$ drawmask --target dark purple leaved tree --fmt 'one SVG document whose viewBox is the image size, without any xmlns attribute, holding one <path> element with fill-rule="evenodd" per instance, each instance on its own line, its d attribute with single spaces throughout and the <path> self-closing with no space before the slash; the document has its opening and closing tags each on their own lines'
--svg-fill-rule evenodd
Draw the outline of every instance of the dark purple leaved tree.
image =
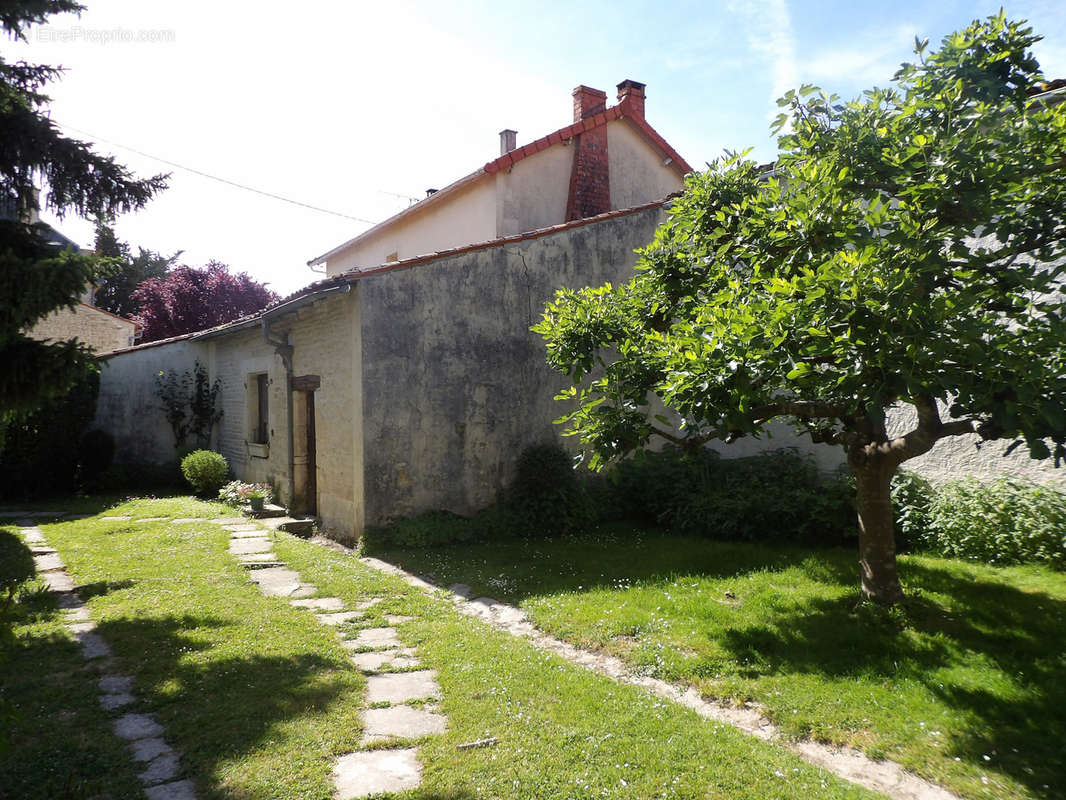
<svg viewBox="0 0 1066 800">
<path fill-rule="evenodd" d="M 149 342 L 211 328 L 253 313 L 279 298 L 263 284 L 254 281 L 247 273 L 231 273 L 226 265 L 212 260 L 203 268 L 181 266 L 171 269 L 164 277 L 148 279 L 137 286 L 131 297 L 139 309 L 133 318 L 143 325 L 142 342 Z"/>
</svg>

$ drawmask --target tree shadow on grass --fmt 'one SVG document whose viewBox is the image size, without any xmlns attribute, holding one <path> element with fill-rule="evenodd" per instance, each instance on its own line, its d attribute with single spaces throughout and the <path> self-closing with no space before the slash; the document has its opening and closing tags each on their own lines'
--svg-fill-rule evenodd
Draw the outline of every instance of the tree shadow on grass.
<svg viewBox="0 0 1066 800">
<path fill-rule="evenodd" d="M 1040 592 L 1026 592 L 995 580 L 954 573 L 947 569 L 908 561 L 900 570 L 912 592 L 903 609 L 855 608 L 855 597 L 805 601 L 780 610 L 770 624 L 724 630 L 716 637 L 731 659 L 756 665 L 745 678 L 774 674 L 812 673 L 835 679 L 853 678 L 874 685 L 908 679 L 920 683 L 949 708 L 962 712 L 963 726 L 946 734 L 945 754 L 978 766 L 999 770 L 1043 797 L 1059 791 L 1066 764 L 1062 743 L 1066 738 L 1066 659 L 1062 653 L 1066 634 L 1066 602 Z M 990 677 L 988 686 L 973 686 L 974 681 Z M 943 604 L 932 598 L 933 592 L 948 599 Z"/>
<path fill-rule="evenodd" d="M 203 632 L 233 625 L 231 621 L 208 616 L 186 615 L 106 621 L 97 627 L 119 656 L 129 655 L 128 667 L 137 677 L 137 695 L 145 708 L 155 712 L 166 730 L 166 738 L 182 751 L 182 770 L 204 783 L 225 771 L 225 764 L 294 734 L 285 724 L 305 718 L 310 726 L 348 692 L 363 692 L 352 680 L 352 673 L 313 651 L 272 655 L 261 652 L 210 660 L 194 654 L 209 652 L 215 645 Z M 240 786 L 226 786 L 225 796 L 240 796 Z M 278 776 L 262 774 L 257 778 L 265 787 Z M 346 720 L 348 729 L 358 729 L 358 717 Z M 221 789 L 207 785 L 208 797 Z"/>
<path fill-rule="evenodd" d="M 802 567 L 814 580 L 851 586 L 859 583 L 855 551 L 840 548 L 814 549 L 806 547 L 722 541 L 612 524 L 580 537 L 568 536 L 494 539 L 484 544 L 463 544 L 432 548 L 383 548 L 375 550 L 375 556 L 444 585 L 459 581 L 471 585 L 476 594 L 485 594 L 516 604 L 531 596 L 595 589 L 615 589 L 619 581 L 648 585 L 668 583 L 683 575 L 714 579 L 741 576 L 754 572 Z"/>
</svg>

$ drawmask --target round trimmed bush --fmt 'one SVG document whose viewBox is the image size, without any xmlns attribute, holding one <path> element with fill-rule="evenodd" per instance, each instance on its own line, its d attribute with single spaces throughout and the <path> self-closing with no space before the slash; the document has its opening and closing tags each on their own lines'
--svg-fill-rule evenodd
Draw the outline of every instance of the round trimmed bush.
<svg viewBox="0 0 1066 800">
<path fill-rule="evenodd" d="M 208 450 L 196 450 L 185 457 L 181 463 L 182 473 L 197 494 L 208 496 L 217 496 L 219 490 L 227 481 L 229 474 L 229 468 L 226 459 L 219 453 Z"/>
</svg>

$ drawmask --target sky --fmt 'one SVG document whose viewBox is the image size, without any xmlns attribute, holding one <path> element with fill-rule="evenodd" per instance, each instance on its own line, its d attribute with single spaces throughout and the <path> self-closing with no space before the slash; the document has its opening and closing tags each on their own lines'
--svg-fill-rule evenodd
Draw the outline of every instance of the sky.
<svg viewBox="0 0 1066 800">
<path fill-rule="evenodd" d="M 29 32 L 27 42 L 0 41 L 3 57 L 64 66 L 64 78 L 49 87 L 51 116 L 69 135 L 89 142 L 141 176 L 170 172 L 170 186 L 140 211 L 118 218 L 117 234 L 131 244 L 167 254 L 183 251 L 180 261 L 196 267 L 217 259 L 286 295 L 318 278 L 305 263 L 419 199 L 469 173 L 498 155 L 500 129 L 517 129 L 519 146 L 572 122 L 571 90 L 580 83 L 605 90 L 613 104 L 616 84 L 630 78 L 647 84 L 647 119 L 696 169 L 728 150 L 753 149 L 752 158 L 769 162 L 776 151 L 768 126 L 777 110 L 774 100 L 790 88 L 811 82 L 848 100 L 873 85 L 886 86 L 900 63 L 911 58 L 915 35 L 937 42 L 946 34 L 999 10 L 999 1 L 743 0 L 663 3 L 595 0 L 514 4 L 476 0 L 394 0 L 379 2 L 196 0 L 82 0 L 88 7 L 79 17 L 64 14 Z M 1024 0 L 1005 5 L 1009 17 L 1028 19 L 1045 40 L 1033 48 L 1048 77 L 1066 77 L 1066 20 L 1061 0 Z M 92 224 L 69 215 L 61 220 L 43 217 L 81 245 L 92 246 Z M 231 185 L 238 184 L 319 209 L 289 203 Z"/>
</svg>

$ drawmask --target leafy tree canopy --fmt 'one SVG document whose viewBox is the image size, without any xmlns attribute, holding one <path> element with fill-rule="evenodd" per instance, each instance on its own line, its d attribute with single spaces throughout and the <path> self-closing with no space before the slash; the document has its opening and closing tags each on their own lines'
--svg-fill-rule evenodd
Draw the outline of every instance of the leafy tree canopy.
<svg viewBox="0 0 1066 800">
<path fill-rule="evenodd" d="M 166 185 L 163 176 L 139 181 L 112 158 L 95 154 L 86 143 L 65 137 L 44 112 L 49 98 L 41 92 L 44 85 L 61 74 L 57 68 L 0 59 L 0 298 L 0 365 L 0 424 L 14 413 L 31 411 L 68 388 L 92 358 L 88 350 L 76 342 L 37 342 L 23 333 L 48 314 L 62 307 L 72 307 L 96 272 L 95 259 L 50 243 L 47 226 L 35 222 L 39 204 L 38 187 L 44 188 L 48 208 L 61 218 L 71 211 L 81 216 L 112 215 L 139 208 Z M 0 15 L 0 26 L 10 37 L 25 38 L 25 29 L 58 12 L 79 12 L 83 7 L 69 0 L 17 0 L 5 3 Z"/>
<path fill-rule="evenodd" d="M 231 273 L 225 264 L 211 261 L 201 269 L 182 265 L 173 269 L 162 278 L 151 278 L 141 283 L 130 297 L 139 310 L 133 317 L 143 325 L 142 342 L 148 342 L 203 330 L 252 314 L 279 298 L 263 284 L 256 282 L 246 273 Z"/>
<path fill-rule="evenodd" d="M 98 219 L 96 223 L 94 250 L 105 273 L 96 281 L 94 296 L 96 306 L 115 314 L 126 317 L 132 316 L 138 309 L 131 296 L 139 284 L 150 278 L 161 278 L 174 266 L 182 251 L 177 251 L 168 257 L 139 246 L 137 255 L 133 255 L 129 244 L 118 239 L 112 227 L 104 220 Z"/>
<path fill-rule="evenodd" d="M 564 420 L 595 452 L 594 461 L 623 456 L 658 436 L 686 445 L 759 434 L 771 419 L 787 419 L 814 441 L 842 445 L 857 479 L 863 593 L 870 598 L 893 603 L 902 596 L 895 566 L 888 481 L 900 462 L 924 453 L 943 437 L 975 432 L 987 439 L 1013 439 L 1037 458 L 1066 456 L 1066 326 L 1061 288 L 1066 220 L 1066 103 L 1041 91 L 1042 74 L 1029 48 L 1040 37 L 1000 14 L 946 37 L 935 53 L 916 40 L 917 63 L 902 65 L 890 88 L 874 88 L 848 104 L 809 85 L 782 97 L 778 161 L 767 170 L 735 153 L 690 176 L 651 245 L 641 252 L 637 277 L 623 286 L 560 291 L 535 329 L 546 338 L 549 363 L 576 383 L 563 396 L 575 405 Z M 904 435 L 888 435 L 885 413 L 896 404 L 911 405 L 917 422 Z M 682 419 L 680 429 L 653 415 L 655 397 Z"/>
</svg>

